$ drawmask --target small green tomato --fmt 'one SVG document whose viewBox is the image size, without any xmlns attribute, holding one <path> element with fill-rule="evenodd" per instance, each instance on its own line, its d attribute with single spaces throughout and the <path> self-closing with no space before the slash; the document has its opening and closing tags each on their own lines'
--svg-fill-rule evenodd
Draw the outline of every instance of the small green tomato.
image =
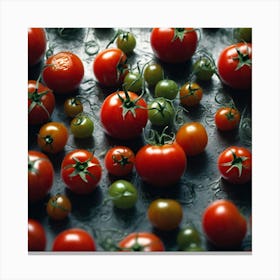
<svg viewBox="0 0 280 280">
<path fill-rule="evenodd" d="M 195 227 L 190 225 L 188 225 L 180 230 L 177 236 L 177 244 L 180 250 L 188 251 L 188 250 L 196 247 L 200 247 L 201 241 L 201 239 L 199 233 Z"/>
<path fill-rule="evenodd" d="M 94 129 L 94 124 L 92 120 L 86 115 L 84 115 L 83 114 L 75 117 L 71 122 L 70 127 L 71 131 L 75 138 L 87 138 L 92 136 Z"/>
<path fill-rule="evenodd" d="M 158 97 L 163 97 L 168 99 L 171 100 L 175 99 L 178 93 L 179 89 L 179 88 L 176 82 L 172 80 L 168 79 L 165 79 L 160 81 L 156 84 L 155 91 L 155 96 Z"/>
</svg>

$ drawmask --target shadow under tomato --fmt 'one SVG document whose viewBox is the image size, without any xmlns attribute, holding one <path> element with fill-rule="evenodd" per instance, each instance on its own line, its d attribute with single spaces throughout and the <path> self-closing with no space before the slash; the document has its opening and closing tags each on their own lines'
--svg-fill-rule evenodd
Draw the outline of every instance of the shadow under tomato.
<svg viewBox="0 0 280 280">
<path fill-rule="evenodd" d="M 160 238 L 165 245 L 166 248 L 168 248 L 168 251 L 178 251 L 177 241 L 177 237 L 180 229 L 179 227 L 175 229 L 168 231 L 158 230 L 160 229 L 153 228 L 152 232 Z"/>
</svg>

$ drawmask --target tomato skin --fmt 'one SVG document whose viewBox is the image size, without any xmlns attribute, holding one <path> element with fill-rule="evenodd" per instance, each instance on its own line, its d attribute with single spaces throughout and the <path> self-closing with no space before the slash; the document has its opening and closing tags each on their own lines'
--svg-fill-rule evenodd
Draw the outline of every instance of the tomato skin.
<svg viewBox="0 0 280 280">
<path fill-rule="evenodd" d="M 137 137 L 141 134 L 144 127 L 145 127 L 148 120 L 147 104 L 143 98 L 138 99 L 139 97 L 138 95 L 132 92 L 128 91 L 127 93 L 129 97 L 130 101 L 135 102 L 134 106 L 129 102 L 125 92 L 119 91 L 111 94 L 105 99 L 101 107 L 100 116 L 100 120 L 106 133 L 114 138 L 123 139 L 132 139 Z M 126 104 L 127 103 L 130 110 L 123 116 Z M 120 98 L 120 97 L 124 99 L 124 103 Z M 141 106 L 141 108 L 137 108 L 137 106 Z"/>
<path fill-rule="evenodd" d="M 215 123 L 217 128 L 222 131 L 229 131 L 234 129 L 237 128 L 240 122 L 240 117 L 241 119 L 240 113 L 237 109 L 229 107 L 225 107 L 218 109 L 216 113 L 215 114 Z"/>
<path fill-rule="evenodd" d="M 179 91 L 180 97 L 180 103 L 185 107 L 190 107 L 195 106 L 199 104 L 201 100 L 203 95 L 203 91 L 201 87 L 196 83 L 192 82 L 186 82 L 180 89 L 180 93 Z"/>
<path fill-rule="evenodd" d="M 251 180 L 252 172 L 252 157 L 251 152 L 247 149 L 243 147 L 231 146 L 221 152 L 218 158 L 217 163 L 218 168 L 222 177 L 227 181 L 233 184 L 243 184 L 248 182 Z"/>
<path fill-rule="evenodd" d="M 128 235 L 120 241 L 118 245 L 121 251 L 142 251 L 146 252 L 159 251 L 165 251 L 165 248 L 163 243 L 160 239 L 159 237 L 152 233 L 148 232 L 135 232 Z"/>
<path fill-rule="evenodd" d="M 41 224 L 36 220 L 29 218 L 28 221 L 28 251 L 45 251 L 47 240 L 45 230 Z"/>
<path fill-rule="evenodd" d="M 92 236 L 86 231 L 82 229 L 78 228 L 72 228 L 63 231 L 56 236 L 53 242 L 52 249 L 52 251 L 96 251 L 96 247 L 95 242 Z"/>
<path fill-rule="evenodd" d="M 182 148 L 176 143 L 171 143 L 173 144 L 155 145 L 148 144 L 144 146 L 137 152 L 135 162 L 135 166 L 136 170 L 140 177 L 143 181 L 157 187 L 170 187 L 178 182 L 183 174 L 187 166 L 187 160 L 184 152 Z"/>
<path fill-rule="evenodd" d="M 45 53 L 47 43 L 45 31 L 43 28 L 28 28 L 28 66 L 33 66 L 39 63 L 42 59 Z"/>
<path fill-rule="evenodd" d="M 181 63 L 186 61 L 190 59 L 194 53 L 197 47 L 198 39 L 196 31 L 192 28 L 183 28 L 177 29 L 173 28 L 154 28 L 151 33 L 150 40 L 152 49 L 155 55 L 160 59 L 165 62 L 172 63 Z M 175 37 L 175 33 L 178 29 L 182 33 L 185 32 L 182 39 Z"/>
<path fill-rule="evenodd" d="M 54 220 L 62 220 L 66 218 L 71 211 L 72 210 L 72 206 L 70 201 L 67 196 L 66 196 L 62 194 L 55 194 L 57 195 L 51 197 L 48 202 L 47 205 L 46 210 L 49 217 Z"/>
<path fill-rule="evenodd" d="M 201 240 L 200 235 L 196 228 L 194 226 L 190 225 L 186 226 L 180 230 L 177 236 L 177 244 L 180 250 L 187 251 L 191 248 L 191 250 L 196 249 L 201 246 Z"/>
<path fill-rule="evenodd" d="M 55 105 L 55 99 L 54 95 L 51 90 L 47 87 L 40 83 L 38 83 L 38 88 L 36 88 L 37 81 L 33 80 L 29 80 L 28 83 L 28 124 L 33 125 L 41 124 L 49 120 L 53 112 Z"/>
<path fill-rule="evenodd" d="M 60 94 L 68 94 L 74 92 L 78 88 L 82 81 L 84 74 L 84 67 L 82 62 L 80 58 L 74 53 L 65 51 L 66 52 L 60 52 L 54 55 L 49 57 L 46 62 L 47 67 L 44 68 L 42 75 L 44 81 L 48 87 L 52 89 L 55 93 Z"/>
<path fill-rule="evenodd" d="M 94 129 L 94 124 L 92 120 L 86 115 L 85 115 L 82 114 L 75 117 L 74 118 L 71 122 L 70 127 L 71 131 L 75 138 L 79 138 L 81 139 L 85 138 L 92 137 L 92 136 Z"/>
<path fill-rule="evenodd" d="M 117 47 L 123 51 L 124 53 L 128 55 L 131 54 L 136 46 L 136 40 L 134 34 L 133 34 L 130 32 L 126 32 L 122 33 L 118 36 L 116 41 Z"/>
<path fill-rule="evenodd" d="M 147 82 L 148 86 L 154 86 L 160 81 L 164 78 L 164 71 L 161 65 L 157 63 L 151 63 L 147 65 L 144 70 L 144 80 Z"/>
<path fill-rule="evenodd" d="M 155 89 L 155 97 L 163 97 L 167 99 L 171 100 L 175 99 L 178 93 L 179 89 L 178 85 L 177 84 L 174 80 L 166 79 L 162 80 L 161 80 L 156 84 Z"/>
<path fill-rule="evenodd" d="M 219 75 L 223 83 L 235 89 L 246 90 L 251 89 L 252 75 L 252 67 L 251 63 L 252 59 L 252 43 L 245 43 L 241 42 L 243 43 L 238 43 L 234 45 L 231 45 L 227 47 L 221 52 L 217 63 L 217 67 Z M 245 64 L 237 70 L 240 60 L 238 55 L 237 48 L 240 52 L 240 53 L 247 56 L 247 61 L 250 61 L 249 65 Z"/>
<path fill-rule="evenodd" d="M 64 103 L 64 113 L 69 117 L 73 118 L 77 115 L 83 112 L 83 105 L 80 100 L 75 97 L 69 97 L 71 98 L 67 98 Z"/>
<path fill-rule="evenodd" d="M 46 155 L 42 153 L 37 151 L 29 150 L 28 153 L 28 200 L 31 202 L 36 202 L 41 200 L 46 197 L 51 188 L 53 184 L 54 176 L 54 170 L 53 166 L 51 162 Z"/>
<path fill-rule="evenodd" d="M 208 240 L 212 242 L 215 245 L 220 248 L 232 248 L 240 246 L 246 234 L 247 230 L 247 225 L 246 220 L 240 213 L 237 207 L 233 203 L 229 201 L 224 199 L 220 199 L 210 204 L 204 211 L 202 219 L 202 224 L 204 232 Z"/>
<path fill-rule="evenodd" d="M 128 72 L 125 77 L 124 80 L 123 84 L 123 88 L 128 91 L 131 91 L 136 93 L 140 93 L 143 87 L 144 81 L 144 80 L 140 73 L 136 72 Z"/>
</svg>

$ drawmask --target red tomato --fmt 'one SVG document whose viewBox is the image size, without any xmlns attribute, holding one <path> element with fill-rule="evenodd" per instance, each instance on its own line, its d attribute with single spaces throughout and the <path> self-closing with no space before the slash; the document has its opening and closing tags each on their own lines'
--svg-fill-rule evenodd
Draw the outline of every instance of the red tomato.
<svg viewBox="0 0 280 280">
<path fill-rule="evenodd" d="M 48 58 L 46 62 L 47 67 L 44 68 L 43 73 L 43 79 L 47 86 L 52 89 L 55 93 L 66 94 L 74 92 L 79 86 L 82 81 L 84 74 L 84 67 L 82 62 L 78 56 L 73 53 L 69 52 L 60 52 Z"/>
<path fill-rule="evenodd" d="M 215 114 L 215 123 L 218 129 L 222 131 L 229 131 L 234 129 L 237 128 L 240 122 L 240 113 L 237 109 L 229 107 L 225 107 L 218 109 L 216 113 Z"/>
<path fill-rule="evenodd" d="M 47 240 L 45 231 L 42 225 L 37 221 L 29 218 L 28 221 L 28 251 L 45 251 Z"/>
<path fill-rule="evenodd" d="M 46 38 L 45 30 L 42 28 L 29 28 L 28 31 L 28 66 L 32 66 L 40 62 L 45 54 L 47 41 Z"/>
<path fill-rule="evenodd" d="M 185 170 L 187 165 L 187 162 L 185 154 L 182 148 L 176 143 L 171 143 L 173 144 L 155 145 L 147 144 L 138 151 L 136 155 L 135 164 L 136 170 L 142 180 L 152 185 L 160 187 L 169 187 L 175 184 L 179 181 Z"/>
<path fill-rule="evenodd" d="M 239 89 L 244 90 L 251 88 L 252 76 L 252 47 L 251 43 L 245 43 L 241 42 L 243 43 L 238 43 L 234 45 L 230 45 L 223 50 L 219 56 L 217 66 L 219 75 L 223 83 L 235 89 Z"/>
<path fill-rule="evenodd" d="M 49 120 L 54 109 L 55 103 L 55 99 L 54 95 L 50 89 L 40 83 L 33 80 L 29 80 L 28 83 L 28 124 L 34 125 L 39 124 L 41 124 Z"/>
<path fill-rule="evenodd" d="M 147 232 L 134 232 L 125 237 L 124 239 L 120 241 L 118 245 L 121 251 L 142 251 L 146 252 L 157 251 L 165 251 L 164 245 L 162 241 L 155 234 Z"/>
<path fill-rule="evenodd" d="M 64 230 L 64 231 L 57 235 L 53 242 L 52 251 L 96 251 L 96 247 L 95 242 L 92 236 L 86 231 L 82 229 L 76 228 L 72 228 L 70 229 Z"/>
<path fill-rule="evenodd" d="M 138 95 L 130 91 L 126 92 L 120 91 L 119 92 L 115 92 L 109 95 L 104 101 L 101 108 L 100 117 L 101 122 L 107 134 L 115 138 L 122 139 L 132 139 L 137 137 L 141 134 L 144 127 L 145 127 L 148 120 L 148 116 L 147 105 L 144 99 L 139 97 Z"/>
<path fill-rule="evenodd" d="M 217 164 L 220 172 L 223 178 L 231 183 L 236 184 L 243 184 L 248 182 L 251 180 L 252 172 L 252 157 L 251 152 L 247 149 L 243 147 L 231 146 L 220 153 Z"/>
<path fill-rule="evenodd" d="M 68 153 L 64 158 L 61 165 L 61 176 L 64 182 L 71 191 L 78 194 L 87 194 L 93 191 L 97 186 L 101 178 L 102 172 L 101 166 L 99 160 L 90 152 L 86 150 L 81 149 L 77 149 Z"/>
<path fill-rule="evenodd" d="M 47 195 L 51 188 L 53 184 L 54 176 L 54 170 L 53 166 L 51 162 L 46 155 L 42 153 L 37 151 L 33 151 L 29 150 L 28 153 L 28 200 L 32 202 L 38 201 L 42 199 Z"/>
<path fill-rule="evenodd" d="M 165 62 L 172 63 L 181 63 L 186 61 L 190 59 L 196 50 L 198 41 L 197 32 L 192 28 L 154 28 L 151 33 L 151 37 L 150 40 L 152 49 L 155 55 L 160 59 Z"/>
<path fill-rule="evenodd" d="M 102 85 L 106 87 L 116 87 L 120 86 L 123 82 L 125 77 L 128 72 L 128 69 L 126 64 L 127 58 L 124 52 L 117 48 L 112 48 L 110 49 L 106 49 L 100 52 L 96 57 L 93 63 L 93 71 L 96 78 L 98 82 Z"/>
<path fill-rule="evenodd" d="M 206 208 L 203 214 L 202 221 L 203 230 L 206 235 L 207 239 L 217 246 L 221 248 L 234 248 L 240 246 L 245 236 L 247 229 L 247 225 L 246 220 L 240 213 L 237 207 L 231 202 L 227 200 L 222 199 L 213 202 Z"/>
</svg>

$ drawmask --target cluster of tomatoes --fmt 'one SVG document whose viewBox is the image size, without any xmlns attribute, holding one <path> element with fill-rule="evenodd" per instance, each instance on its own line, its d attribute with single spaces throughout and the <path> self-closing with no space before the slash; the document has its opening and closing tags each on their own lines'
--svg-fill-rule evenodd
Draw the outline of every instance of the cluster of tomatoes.
<svg viewBox="0 0 280 280">
<path fill-rule="evenodd" d="M 125 210 L 134 208 L 138 198 L 138 189 L 128 178 L 134 171 L 145 185 L 162 190 L 176 188 L 187 170 L 188 158 L 201 155 L 205 150 L 208 143 L 207 127 L 199 122 L 179 122 L 180 116 L 197 107 L 203 97 L 203 88 L 199 83 L 210 81 L 215 74 L 223 84 L 246 94 L 251 90 L 252 46 L 248 38 L 250 30 L 245 28 L 238 29 L 239 42 L 229 46 L 222 51 L 216 64 L 210 53 L 199 50 L 199 30 L 192 28 L 152 28 L 150 35 L 150 43 L 154 58 L 140 67 L 134 68 L 128 63 L 128 57 L 132 57 L 136 46 L 136 38 L 132 32 L 118 31 L 112 42 L 116 42 L 116 47 L 108 47 L 99 51 L 94 57 L 92 67 L 92 74 L 100 87 L 112 91 L 102 101 L 99 114 L 102 129 L 107 136 L 125 144 L 112 146 L 105 151 L 104 162 L 94 152 L 87 149 L 73 148 L 63 156 L 60 167 L 60 176 L 66 187 L 75 195 L 85 196 L 94 192 L 100 183 L 103 175 L 108 173 L 116 178 L 108 188 L 107 196 L 116 208 Z M 28 150 L 28 195 L 29 203 L 44 203 L 47 197 L 46 214 L 53 220 L 64 220 L 71 211 L 71 202 L 67 195 L 59 193 L 47 198 L 54 183 L 55 171 L 50 157 L 64 152 L 70 133 L 77 139 L 85 139 L 93 136 L 95 124 L 91 117 L 91 112 L 84 112 L 83 102 L 85 98 L 77 93 L 83 81 L 85 71 L 83 62 L 78 55 L 68 51 L 62 51 L 51 55 L 45 60 L 47 44 L 46 30 L 39 28 L 30 28 L 28 34 L 28 66 L 31 68 L 45 61 L 37 80 L 28 80 L 28 121 L 30 126 L 37 127 L 37 150 Z M 240 246 L 247 232 L 247 223 L 234 202 L 224 199 L 211 202 L 200 218 L 205 237 L 218 248 L 229 249 Z M 240 185 L 250 182 L 252 174 L 251 168 L 252 160 L 251 153 L 246 147 L 230 146 L 217 156 L 217 166 L 221 176 L 227 182 Z M 177 200 L 165 197 L 153 200 L 147 210 L 147 219 L 156 230 L 167 232 L 179 229 L 183 216 L 183 207 Z M 95 251 L 97 247 L 93 235 L 82 228 L 70 228 L 58 234 L 52 244 L 52 251 Z M 112 248 L 117 251 L 165 251 L 164 242 L 153 232 L 132 232 Z M 223 106 L 215 113 L 214 120 L 217 129 L 221 131 L 230 131 L 238 129 L 241 117 L 233 102 L 230 106 Z M 191 224 L 179 230 L 177 237 L 178 250 L 195 251 L 202 251 L 201 235 L 195 227 Z M 194 62 L 188 81 L 179 87 L 176 81 L 165 77 L 164 70 L 158 61 L 176 66 L 190 61 L 199 52 L 199 58 Z M 46 237 L 45 230 L 39 222 L 30 218 L 28 222 L 28 247 L 30 251 L 44 251 L 46 247 Z M 71 119 L 70 127 L 62 122 L 52 121 L 52 115 L 56 107 L 56 97 L 64 99 L 64 114 Z M 135 151 L 125 143 L 142 137 L 146 140 L 144 144 Z"/>
</svg>

